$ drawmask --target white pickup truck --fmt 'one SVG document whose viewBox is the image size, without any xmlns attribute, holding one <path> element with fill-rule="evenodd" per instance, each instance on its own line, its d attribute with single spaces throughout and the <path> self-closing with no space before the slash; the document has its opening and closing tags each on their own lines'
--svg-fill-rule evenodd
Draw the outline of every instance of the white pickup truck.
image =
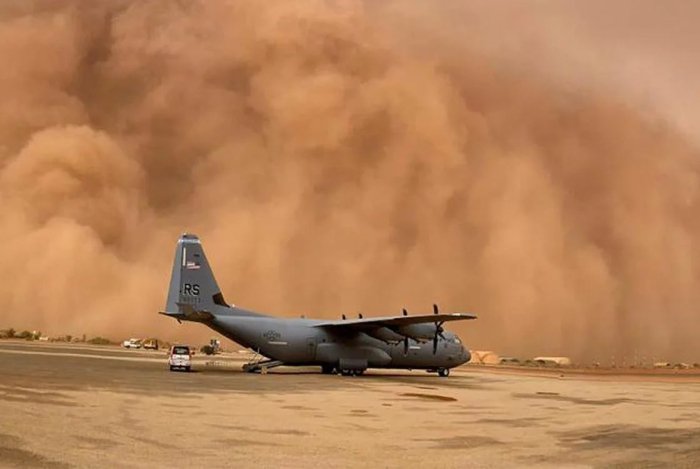
<svg viewBox="0 0 700 469">
<path fill-rule="evenodd" d="M 126 340 L 121 344 L 125 348 L 141 348 L 142 344 L 141 345 L 141 340 L 136 338 L 132 338 L 128 340 Z"/>
<path fill-rule="evenodd" d="M 177 369 L 187 371 L 191 371 L 191 359 L 193 352 L 188 345 L 175 345 L 170 348 L 168 361 L 171 372 Z"/>
</svg>

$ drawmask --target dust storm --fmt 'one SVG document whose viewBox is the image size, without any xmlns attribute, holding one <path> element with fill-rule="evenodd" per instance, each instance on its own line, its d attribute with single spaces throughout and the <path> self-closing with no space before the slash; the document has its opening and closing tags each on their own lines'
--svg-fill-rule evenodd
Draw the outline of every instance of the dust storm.
<svg viewBox="0 0 700 469">
<path fill-rule="evenodd" d="M 199 234 L 228 301 L 284 316 L 336 317 L 342 314 L 395 314 L 401 308 L 427 313 L 435 301 L 445 310 L 477 312 L 480 320 L 455 328 L 470 345 L 514 353 L 567 354 L 582 360 L 637 355 L 689 359 L 698 355 L 698 265 L 700 154 L 693 132 L 696 115 L 682 114 L 684 91 L 661 76 L 637 76 L 635 65 L 667 53 L 654 49 L 633 64 L 618 64 L 617 57 L 635 44 L 633 28 L 659 12 L 641 10 L 622 34 L 609 25 L 610 48 L 587 40 L 586 28 L 599 28 L 597 7 L 555 4 L 527 13 L 514 2 L 495 5 L 452 2 L 203 2 L 4 2 L 0 9 L 0 216 L 3 235 L 0 287 L 2 325 L 61 333 L 177 336 L 206 333 L 203 328 L 178 326 L 155 314 L 163 307 L 175 240 L 183 230 Z M 566 27 L 576 14 L 590 22 Z"/>
</svg>

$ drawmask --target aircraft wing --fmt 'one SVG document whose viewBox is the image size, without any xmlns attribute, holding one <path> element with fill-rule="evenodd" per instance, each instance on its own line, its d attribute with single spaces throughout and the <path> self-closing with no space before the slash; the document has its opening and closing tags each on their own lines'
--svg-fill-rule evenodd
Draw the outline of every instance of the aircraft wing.
<svg viewBox="0 0 700 469">
<path fill-rule="evenodd" d="M 365 318 L 338 320 L 329 321 L 316 324 L 315 327 L 330 328 L 338 328 L 367 329 L 382 327 L 397 327 L 414 324 L 442 322 L 477 319 L 476 315 L 465 313 L 449 313 L 445 314 L 441 313 L 439 314 L 409 315 L 371 318 Z"/>
</svg>

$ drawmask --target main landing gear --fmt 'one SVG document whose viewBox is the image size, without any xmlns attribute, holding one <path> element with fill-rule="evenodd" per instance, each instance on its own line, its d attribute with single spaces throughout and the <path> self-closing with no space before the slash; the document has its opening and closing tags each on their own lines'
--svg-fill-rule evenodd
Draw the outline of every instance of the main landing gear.
<svg viewBox="0 0 700 469">
<path fill-rule="evenodd" d="M 365 370 L 359 369 L 340 369 L 333 365 L 322 365 L 321 370 L 322 374 L 339 374 L 343 376 L 359 376 L 363 375 Z"/>
<path fill-rule="evenodd" d="M 438 368 L 437 372 L 439 377 L 448 377 L 450 373 L 450 372 L 449 368 Z"/>
</svg>

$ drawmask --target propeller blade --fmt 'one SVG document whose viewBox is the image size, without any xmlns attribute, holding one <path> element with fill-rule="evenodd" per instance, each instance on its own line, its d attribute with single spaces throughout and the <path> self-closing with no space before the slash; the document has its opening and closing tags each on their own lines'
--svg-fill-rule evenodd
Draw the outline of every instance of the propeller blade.
<svg viewBox="0 0 700 469">
<path fill-rule="evenodd" d="M 403 316 L 407 316 L 408 314 L 407 310 L 405 309 L 407 308 L 403 308 L 402 313 L 403 311 Z"/>
<path fill-rule="evenodd" d="M 360 319 L 364 318 L 363 317 L 362 313 L 358 313 L 359 320 Z"/>
<path fill-rule="evenodd" d="M 438 304 L 437 306 L 437 304 L 433 304 L 433 311 L 435 315 L 439 314 Z"/>
<path fill-rule="evenodd" d="M 439 337 L 444 339 L 445 337 L 443 335 L 444 330 L 442 326 L 444 323 L 444 321 L 436 321 L 435 324 L 435 333 L 433 339 L 433 354 L 436 354 L 437 350 L 438 343 L 438 339 Z M 434 305 L 434 309 L 436 312 L 437 315 L 437 307 L 438 306 Z"/>
</svg>

